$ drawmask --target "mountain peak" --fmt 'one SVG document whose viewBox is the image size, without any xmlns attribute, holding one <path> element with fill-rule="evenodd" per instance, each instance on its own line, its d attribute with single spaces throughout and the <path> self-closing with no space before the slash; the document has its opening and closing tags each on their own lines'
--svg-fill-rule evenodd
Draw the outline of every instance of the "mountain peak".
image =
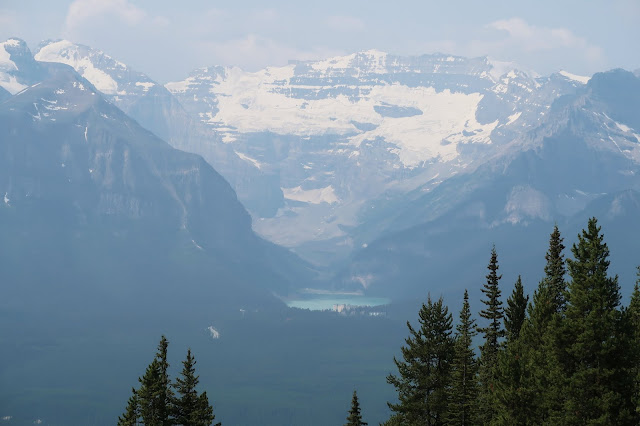
<svg viewBox="0 0 640 426">
<path fill-rule="evenodd" d="M 41 76 L 40 68 L 34 60 L 30 50 L 27 45 L 23 40 L 16 38 L 10 38 L 0 44 L 0 87 L 12 94 L 18 93 L 26 87 L 39 80 Z"/>
</svg>

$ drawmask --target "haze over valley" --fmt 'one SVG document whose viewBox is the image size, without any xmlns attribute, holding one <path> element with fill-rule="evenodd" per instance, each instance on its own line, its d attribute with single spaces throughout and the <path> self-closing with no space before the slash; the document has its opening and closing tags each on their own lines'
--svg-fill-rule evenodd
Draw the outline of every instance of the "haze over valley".
<svg viewBox="0 0 640 426">
<path fill-rule="evenodd" d="M 628 42 L 626 69 L 606 66 L 621 61 L 616 49 L 608 59 L 584 37 L 498 16 L 483 28 L 504 31 L 517 41 L 523 24 L 542 44 L 561 33 L 569 69 L 552 65 L 554 48 L 527 44 L 528 57 L 506 44 L 484 42 L 485 52 L 456 40 L 445 49 L 402 50 L 391 36 L 377 48 L 360 49 L 359 34 L 340 44 L 329 34 L 326 47 L 309 56 L 291 48 L 286 62 L 268 42 L 263 62 L 232 62 L 222 49 L 207 50 L 212 60 L 187 61 L 191 46 L 177 54 L 186 64 L 153 69 L 152 47 L 129 65 L 127 48 L 114 52 L 87 43 L 89 22 L 96 21 L 96 42 L 106 21 L 150 31 L 167 7 L 125 1 L 95 1 L 96 14 L 87 9 L 88 0 L 69 2 L 64 31 L 41 34 L 30 27 L 22 37 L 15 23 L 26 19 L 22 8 L 0 8 L 0 22 L 17 35 L 0 34 L 0 248 L 0 424 L 97 425 L 115 424 L 162 334 L 171 341 L 170 372 L 177 375 L 188 347 L 195 353 L 201 389 L 205 389 L 217 421 L 233 425 L 342 424 L 355 388 L 369 425 L 389 420 L 397 395 L 389 379 L 406 338 L 406 321 L 416 322 L 421 304 L 443 297 L 457 320 L 466 288 L 474 315 L 479 312 L 492 246 L 499 254 L 504 300 L 519 276 L 527 294 L 533 295 L 545 274 L 545 251 L 555 225 L 561 230 L 568 260 L 590 218 L 596 217 L 611 253 L 610 276 L 617 275 L 624 306 L 628 305 L 640 259 L 640 62 Z M 284 9 L 275 4 L 272 18 L 265 10 L 248 18 L 258 31 L 276 31 L 255 16 L 275 20 Z M 346 13 L 332 24 L 360 28 Z M 179 14 L 165 25 L 176 25 L 185 17 Z M 240 12 L 225 11 L 229 23 Z M 163 61 L 174 61 L 168 48 Z M 298 43 L 311 43 L 305 33 Z"/>
</svg>

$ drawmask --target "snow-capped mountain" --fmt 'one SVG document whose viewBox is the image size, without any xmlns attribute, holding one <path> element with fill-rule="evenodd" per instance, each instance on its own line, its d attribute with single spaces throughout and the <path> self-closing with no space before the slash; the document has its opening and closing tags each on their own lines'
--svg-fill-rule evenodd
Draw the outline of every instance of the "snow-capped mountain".
<svg viewBox="0 0 640 426">
<path fill-rule="evenodd" d="M 598 217 L 616 262 L 613 266 L 621 278 L 621 285 L 632 286 L 640 243 L 636 237 L 640 231 L 637 218 L 640 213 L 640 131 L 636 130 L 640 125 L 640 79 L 626 71 L 616 70 L 594 75 L 587 85 L 574 94 L 557 100 L 540 126 L 520 136 L 501 153 L 468 174 L 461 174 L 444 182 L 434 190 L 411 192 L 390 205 L 373 205 L 378 212 L 365 218 L 361 229 L 352 231 L 363 239 L 365 246 L 354 254 L 341 276 L 344 286 L 366 287 L 374 293 L 416 296 L 427 287 L 440 291 L 439 282 L 457 283 L 446 290 L 456 292 L 483 275 L 491 242 L 495 243 L 506 265 L 505 276 L 522 274 L 531 287 L 541 275 L 546 240 L 555 221 L 565 235 L 567 248 L 590 216 Z M 382 227 L 385 235 L 378 239 Z"/>
<path fill-rule="evenodd" d="M 253 217 L 253 228 L 270 240 L 294 248 L 298 253 L 318 263 L 330 263 L 386 234 L 436 219 L 448 209 L 418 202 L 454 177 L 473 175 L 484 164 L 496 164 L 497 159 L 507 159 L 536 146 L 559 125 L 561 118 L 549 119 L 550 114 L 564 114 L 552 104 L 585 89 L 590 79 L 564 71 L 542 77 L 487 58 L 468 58 L 439 54 L 407 58 L 373 50 L 319 61 L 292 62 L 286 66 L 247 72 L 235 67 L 211 67 L 195 70 L 184 80 L 162 85 L 97 50 L 63 41 L 44 43 L 36 54 L 36 60 L 68 63 L 106 94 L 108 99 L 175 147 L 200 154 L 230 182 Z M 545 192 L 522 185 L 510 191 L 508 214 L 498 220 L 518 224 L 534 217 L 552 220 L 558 214 L 573 214 L 592 199 L 588 197 L 565 208 L 550 209 Z M 620 135 L 632 137 L 635 127 L 620 121 L 611 123 L 597 138 L 618 140 Z M 476 187 L 471 184 L 465 190 L 445 196 L 451 203 Z"/>
<path fill-rule="evenodd" d="M 35 61 L 31 52 L 26 44 L 23 40 L 13 38 L 0 43 L 0 99 L 8 97 L 1 93 L 8 93 L 12 95 L 17 93 L 40 80 L 44 76 L 44 72 L 39 64 Z"/>
<path fill-rule="evenodd" d="M 327 242 L 327 251 L 350 250 L 354 242 L 348 228 L 360 225 L 371 200 L 393 197 L 418 188 L 434 187 L 451 176 L 474 168 L 492 156 L 514 137 L 539 125 L 555 99 L 584 85 L 580 78 L 566 73 L 536 78 L 515 69 L 504 72 L 486 58 L 466 58 L 439 54 L 416 57 L 400 57 L 377 51 L 367 51 L 346 56 L 311 62 L 294 62 L 284 67 L 273 67 L 251 73 L 235 68 L 212 67 L 196 70 L 184 81 L 169 83 L 165 86 L 177 97 L 188 112 L 222 135 L 223 142 L 233 147 L 236 154 L 256 169 L 277 173 L 284 200 L 267 212 L 254 212 L 254 228 L 274 241 L 303 250 L 303 245 Z M 237 177 L 226 173 L 226 177 L 233 183 Z"/>
</svg>

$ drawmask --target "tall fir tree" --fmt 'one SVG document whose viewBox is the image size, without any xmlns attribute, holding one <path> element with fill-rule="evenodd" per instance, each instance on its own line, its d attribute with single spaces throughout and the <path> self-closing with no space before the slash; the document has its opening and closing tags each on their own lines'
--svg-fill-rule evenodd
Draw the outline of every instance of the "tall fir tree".
<svg viewBox="0 0 640 426">
<path fill-rule="evenodd" d="M 533 296 L 528 308 L 528 317 L 525 321 L 521 331 L 522 366 L 521 383 L 523 397 L 528 399 L 527 412 L 529 423 L 535 425 L 556 423 L 557 417 L 563 413 L 563 395 L 562 390 L 565 377 L 561 363 L 562 349 L 567 344 L 561 332 L 561 326 L 566 308 L 566 269 L 563 251 L 565 248 L 559 228 L 555 225 L 549 239 L 549 247 L 545 255 L 546 263 L 544 269 L 545 274 Z"/>
<path fill-rule="evenodd" d="M 135 388 L 132 388 L 132 396 L 129 398 L 127 406 L 124 414 L 118 418 L 117 426 L 137 426 L 138 424 L 139 413 L 138 406 L 137 392 Z"/>
<path fill-rule="evenodd" d="M 633 365 L 631 373 L 633 380 L 633 391 L 632 402 L 635 410 L 634 415 L 640 417 L 640 265 L 637 268 L 637 278 L 630 300 L 629 306 L 627 310 L 628 323 L 630 330 L 630 336 L 633 360 Z"/>
<path fill-rule="evenodd" d="M 524 345 L 521 339 L 521 331 L 526 320 L 528 297 L 524 293 L 521 277 L 519 276 L 515 284 L 513 292 L 507 301 L 507 306 L 505 310 L 505 322 L 506 340 L 504 349 L 498 354 L 498 371 L 495 392 L 496 415 L 492 423 L 502 425 L 526 425 L 530 416 L 529 410 L 530 396 L 524 384 L 526 380 L 526 375 L 523 357 Z"/>
<path fill-rule="evenodd" d="M 166 424 L 163 415 L 165 406 L 160 396 L 163 394 L 162 383 L 162 377 L 161 368 L 157 359 L 154 359 L 147 368 L 144 375 L 139 379 L 140 387 L 136 392 L 139 414 L 145 426 L 162 426 Z"/>
<path fill-rule="evenodd" d="M 526 318 L 528 301 L 529 297 L 524 295 L 524 291 L 522 283 L 521 276 L 518 276 L 513 292 L 507 301 L 507 306 L 504 312 L 505 333 L 507 338 L 507 342 L 516 340 L 519 338 L 521 330 Z"/>
<path fill-rule="evenodd" d="M 456 327 L 456 333 L 454 349 L 454 354 L 451 371 L 451 383 L 447 419 L 447 423 L 453 425 L 468 426 L 477 424 L 477 407 L 478 389 L 477 374 L 478 366 L 473 347 L 473 338 L 476 334 L 475 321 L 471 315 L 468 293 L 465 289 L 463 305 L 460 313 L 459 322 Z"/>
<path fill-rule="evenodd" d="M 189 348 L 183 366 L 181 376 L 176 379 L 174 386 L 177 395 L 172 398 L 172 411 L 174 424 L 184 426 L 209 426 L 215 418 L 212 407 L 209 403 L 205 392 L 199 395 L 196 388 L 199 382 L 199 377 L 195 373 L 195 366 L 196 362 L 192 354 Z M 222 423 L 218 423 L 214 426 L 220 426 Z"/>
<path fill-rule="evenodd" d="M 419 315 L 420 328 L 416 331 L 408 321 L 409 337 L 405 339 L 406 345 L 401 348 L 404 361 L 399 361 L 394 356 L 394 361 L 398 369 L 398 376 L 389 375 L 386 380 L 395 387 L 398 393 L 398 404 L 388 403 L 389 407 L 394 413 L 391 421 L 406 425 L 424 425 L 433 426 L 445 424 L 445 417 L 448 406 L 448 389 L 450 381 L 450 372 L 454 349 L 454 343 L 452 335 L 452 317 L 441 298 L 434 303 L 429 295 L 426 305 L 422 305 Z"/>
<path fill-rule="evenodd" d="M 499 282 L 502 276 L 498 274 L 499 265 L 495 246 L 492 247 L 490 262 L 487 267 L 489 271 L 484 285 L 481 291 L 487 299 L 480 300 L 486 307 L 480 312 L 480 316 L 488 321 L 487 327 L 478 328 L 478 332 L 483 333 L 484 341 L 480 348 L 479 380 L 481 389 L 479 395 L 479 419 L 481 423 L 488 424 L 496 417 L 494 394 L 497 379 L 498 355 L 500 347 L 500 340 L 506 333 L 502 326 L 503 312 Z"/>
<path fill-rule="evenodd" d="M 369 423 L 364 422 L 362 418 L 360 405 L 359 402 L 356 391 L 354 390 L 352 398 L 351 407 L 345 426 L 367 426 Z"/>
<path fill-rule="evenodd" d="M 628 337 L 625 333 L 624 320 L 620 306 L 620 296 L 617 276 L 608 277 L 609 250 L 595 218 L 591 218 L 572 249 L 574 259 L 567 260 L 570 277 L 566 314 L 563 327 L 569 343 L 565 349 L 566 355 L 564 370 L 567 374 L 563 424 L 633 424 L 633 410 L 631 406 L 632 382 L 630 375 Z"/>
</svg>

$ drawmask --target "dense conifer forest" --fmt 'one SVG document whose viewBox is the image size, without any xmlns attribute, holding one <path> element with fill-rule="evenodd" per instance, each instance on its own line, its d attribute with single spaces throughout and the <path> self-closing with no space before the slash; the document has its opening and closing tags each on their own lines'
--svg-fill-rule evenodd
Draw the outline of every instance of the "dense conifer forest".
<svg viewBox="0 0 640 426">
<path fill-rule="evenodd" d="M 397 401 L 387 403 L 392 415 L 384 425 L 638 425 L 640 421 L 640 266 L 628 307 L 622 305 L 618 277 L 609 275 L 609 250 L 596 220 L 592 217 L 571 248 L 571 257 L 565 259 L 563 239 L 557 225 L 550 236 L 543 277 L 531 296 L 525 295 L 522 279 L 518 277 L 507 299 L 503 305 L 497 247 L 492 248 L 479 308 L 479 321 L 474 318 L 472 304 L 465 289 L 462 307 L 456 321 L 441 297 L 436 299 L 429 295 L 421 307 L 417 326 L 407 322 L 409 333 L 401 350 L 401 358 L 394 359 L 397 372 L 386 379 L 397 390 Z M 163 336 L 155 358 L 139 381 L 141 387 L 135 390 L 118 425 L 211 425 L 215 418 L 206 394 L 197 392 L 198 377 L 195 373 L 195 360 L 189 350 L 180 377 L 172 384 L 167 373 L 167 341 Z M 366 425 L 356 391 L 354 390 L 345 425 Z"/>
</svg>

